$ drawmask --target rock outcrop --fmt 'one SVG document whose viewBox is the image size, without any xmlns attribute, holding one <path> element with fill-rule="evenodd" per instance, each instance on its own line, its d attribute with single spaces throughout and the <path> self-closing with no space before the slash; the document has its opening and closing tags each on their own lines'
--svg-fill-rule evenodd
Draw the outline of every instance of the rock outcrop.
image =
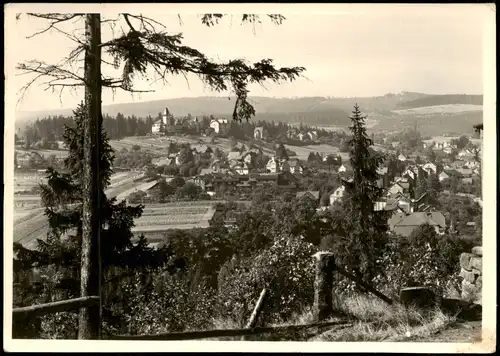
<svg viewBox="0 0 500 356">
<path fill-rule="evenodd" d="M 461 271 L 459 276 L 463 278 L 462 283 L 462 288 L 461 299 L 482 305 L 482 246 L 477 246 L 472 249 L 471 253 L 463 253 L 460 257 L 460 265 Z"/>
</svg>

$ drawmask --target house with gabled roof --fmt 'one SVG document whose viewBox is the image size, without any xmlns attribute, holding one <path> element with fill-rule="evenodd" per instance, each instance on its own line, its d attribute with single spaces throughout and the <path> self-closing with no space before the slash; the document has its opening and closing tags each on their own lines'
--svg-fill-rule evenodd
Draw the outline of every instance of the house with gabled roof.
<svg viewBox="0 0 500 356">
<path fill-rule="evenodd" d="M 428 173 L 431 173 L 436 174 L 437 172 L 437 167 L 434 163 L 430 162 L 426 162 L 422 167 L 422 169 Z"/>
<path fill-rule="evenodd" d="M 290 161 L 289 162 L 290 173 L 294 174 L 296 173 L 300 173 L 301 175 L 304 171 L 304 168 L 300 162 L 300 161 L 295 159 Z"/>
<path fill-rule="evenodd" d="M 443 171 L 439 174 L 438 178 L 440 182 L 441 182 L 450 178 L 450 176 L 444 171 Z"/>
<path fill-rule="evenodd" d="M 230 153 L 229 151 L 227 158 L 228 162 L 235 161 L 239 161 L 241 158 L 241 153 L 237 151 L 231 151 Z"/>
<path fill-rule="evenodd" d="M 415 229 L 424 224 L 428 224 L 435 228 L 436 233 L 441 234 L 445 233 L 446 224 L 444 215 L 440 212 L 429 211 L 425 212 L 414 212 L 409 214 L 399 213 L 393 215 L 388 222 L 390 230 L 397 234 L 407 237 L 409 237 Z"/>
<path fill-rule="evenodd" d="M 319 203 L 320 197 L 319 191 L 304 191 L 300 192 L 297 192 L 296 194 L 296 198 L 300 200 L 302 199 L 306 199 L 307 198 L 312 200 L 316 202 L 317 203 Z"/>
<path fill-rule="evenodd" d="M 399 178 L 387 191 L 387 197 L 393 197 L 398 195 L 399 194 L 406 194 L 409 192 L 409 188 L 410 186 L 408 180 L 406 180 L 402 178 Z"/>
<path fill-rule="evenodd" d="M 238 161 L 231 165 L 231 169 L 235 170 L 236 172 L 237 173 L 241 175 L 248 175 L 250 171 L 250 169 L 249 165 L 245 162 Z"/>
</svg>

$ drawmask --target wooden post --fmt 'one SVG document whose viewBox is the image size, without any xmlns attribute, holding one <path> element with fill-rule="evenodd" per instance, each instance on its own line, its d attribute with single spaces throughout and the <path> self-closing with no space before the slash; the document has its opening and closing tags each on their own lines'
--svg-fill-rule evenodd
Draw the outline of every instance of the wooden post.
<svg viewBox="0 0 500 356">
<path fill-rule="evenodd" d="M 99 145 L 100 141 L 101 107 L 101 29 L 100 14 L 85 14 L 85 26 L 86 46 L 84 63 L 85 93 L 85 109 L 86 115 L 83 135 L 84 139 L 84 149 L 82 191 L 83 202 L 82 217 L 81 283 L 81 297 L 96 295 L 100 297 L 100 227 L 99 210 L 100 174 L 99 169 L 100 153 Z M 87 308 L 80 309 L 78 339 L 98 339 L 100 331 L 100 305 Z"/>
<path fill-rule="evenodd" d="M 248 323 L 247 323 L 246 327 L 247 329 L 251 329 L 255 327 L 259 316 L 262 309 L 264 300 L 267 292 L 267 288 L 264 288 L 261 292 L 261 293 L 252 313 Z M 247 339 L 243 335 L 242 340 L 243 340 Z"/>
<path fill-rule="evenodd" d="M 333 280 L 333 273 L 335 266 L 334 254 L 330 252 L 319 252 L 312 256 L 316 259 L 316 273 L 314 285 L 314 299 L 313 312 L 315 321 L 319 322 L 324 320 L 333 314 L 333 302 L 332 298 Z"/>
</svg>

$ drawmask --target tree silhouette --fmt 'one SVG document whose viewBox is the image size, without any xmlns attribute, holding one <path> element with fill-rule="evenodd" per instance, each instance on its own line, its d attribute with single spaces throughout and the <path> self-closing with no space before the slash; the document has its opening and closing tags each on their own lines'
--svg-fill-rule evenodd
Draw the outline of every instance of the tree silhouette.
<svg viewBox="0 0 500 356">
<path fill-rule="evenodd" d="M 357 104 L 350 117 L 352 124 L 350 128 L 352 136 L 348 143 L 350 150 L 350 164 L 353 170 L 352 182 L 343 180 L 343 184 L 346 188 L 344 202 L 344 209 L 346 213 L 345 226 L 346 236 L 339 240 L 338 251 L 348 251 L 348 253 L 340 253 L 341 261 L 345 264 L 359 276 L 370 278 L 380 271 L 376 262 L 385 246 L 387 226 L 387 213 L 374 211 L 374 204 L 383 195 L 383 189 L 379 188 L 377 184 L 379 177 L 377 170 L 385 158 L 370 147 L 373 143 L 366 133 L 365 118 L 361 113 Z"/>
</svg>

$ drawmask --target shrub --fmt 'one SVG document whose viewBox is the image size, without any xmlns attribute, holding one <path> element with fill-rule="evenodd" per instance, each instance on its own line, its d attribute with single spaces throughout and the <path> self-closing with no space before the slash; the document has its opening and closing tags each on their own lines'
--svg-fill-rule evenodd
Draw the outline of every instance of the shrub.
<svg viewBox="0 0 500 356">
<path fill-rule="evenodd" d="M 242 325 L 247 321 L 263 287 L 268 287 L 268 292 L 263 309 L 262 316 L 264 322 L 275 322 L 289 318 L 294 313 L 301 312 L 304 307 L 313 303 L 314 289 L 314 264 L 312 256 L 315 251 L 315 247 L 300 237 L 278 236 L 271 247 L 263 250 L 256 256 L 245 258 L 239 261 L 234 259 L 226 263 L 219 272 L 218 297 L 218 311 L 227 318 L 235 318 Z"/>
<path fill-rule="evenodd" d="M 211 328 L 214 312 L 214 305 L 215 293 L 209 288 L 205 288 L 205 284 L 191 275 L 181 274 L 173 276 L 163 268 L 150 271 L 136 272 L 130 280 L 122 284 L 122 304 L 113 303 L 112 316 L 120 315 L 126 330 L 118 330 L 116 324 L 105 323 L 104 327 L 106 334 L 115 334 L 119 332 L 125 332 L 132 335 L 149 334 L 164 332 L 173 332 L 187 330 L 200 330 Z"/>
</svg>

